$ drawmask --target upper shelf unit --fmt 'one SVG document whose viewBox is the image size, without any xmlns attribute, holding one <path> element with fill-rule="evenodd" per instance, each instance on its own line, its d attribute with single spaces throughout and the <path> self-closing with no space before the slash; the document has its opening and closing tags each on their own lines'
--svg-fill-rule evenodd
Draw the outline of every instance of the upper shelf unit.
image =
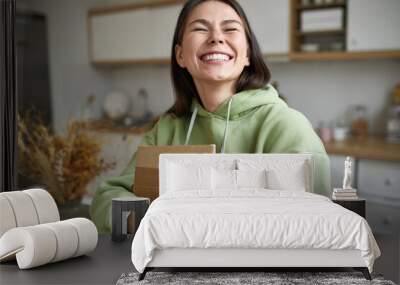
<svg viewBox="0 0 400 285">
<path fill-rule="evenodd" d="M 400 1 L 394 0 L 377 1 L 373 0 L 327 0 L 323 1 L 303 0 L 291 0 L 291 28 L 290 33 L 291 51 L 289 58 L 295 60 L 341 60 L 385 57 L 400 57 L 400 34 L 396 30 L 400 25 L 400 19 L 396 14 L 400 9 Z"/>
<path fill-rule="evenodd" d="M 333 0 L 328 4 L 304 4 L 305 1 L 301 0 L 292 1 L 292 28 L 291 32 L 292 36 L 291 49 L 292 53 L 315 52 L 341 52 L 346 50 L 346 37 L 347 23 L 346 19 L 347 13 L 347 2 L 343 0 Z"/>
</svg>

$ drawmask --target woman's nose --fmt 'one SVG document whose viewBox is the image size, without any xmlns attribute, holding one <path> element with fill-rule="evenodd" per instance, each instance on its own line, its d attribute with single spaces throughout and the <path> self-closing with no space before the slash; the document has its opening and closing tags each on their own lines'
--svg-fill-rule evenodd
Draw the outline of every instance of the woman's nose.
<svg viewBox="0 0 400 285">
<path fill-rule="evenodd" d="M 223 33 L 217 30 L 213 30 L 211 34 L 210 35 L 209 43 L 212 44 L 223 44 L 224 42 L 224 38 Z"/>
</svg>

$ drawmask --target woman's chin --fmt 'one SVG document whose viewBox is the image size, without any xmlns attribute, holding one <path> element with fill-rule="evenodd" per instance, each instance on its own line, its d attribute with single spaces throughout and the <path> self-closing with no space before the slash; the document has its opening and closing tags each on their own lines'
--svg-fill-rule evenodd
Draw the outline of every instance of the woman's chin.
<svg viewBox="0 0 400 285">
<path fill-rule="evenodd" d="M 219 83 L 228 82 L 232 81 L 233 80 L 229 77 L 231 76 L 221 75 L 215 75 L 211 76 L 208 76 L 204 78 L 204 81 L 211 82 Z"/>
<path fill-rule="evenodd" d="M 207 81 L 210 82 L 219 82 L 230 81 L 235 80 L 234 76 L 230 73 L 224 72 L 206 72 L 201 76 L 201 80 Z"/>
</svg>

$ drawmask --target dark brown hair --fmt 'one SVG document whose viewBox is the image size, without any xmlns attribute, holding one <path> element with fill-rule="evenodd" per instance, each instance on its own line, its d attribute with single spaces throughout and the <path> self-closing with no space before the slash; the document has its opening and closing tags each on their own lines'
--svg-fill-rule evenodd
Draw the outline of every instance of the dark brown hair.
<svg viewBox="0 0 400 285">
<path fill-rule="evenodd" d="M 241 6 L 234 0 L 188 0 L 185 4 L 180 12 L 174 34 L 171 52 L 171 76 L 176 98 L 174 104 L 168 113 L 172 113 L 179 117 L 187 115 L 190 111 L 192 98 L 196 97 L 200 100 L 192 77 L 186 68 L 181 68 L 176 59 L 175 50 L 175 46 L 182 43 L 184 28 L 188 17 L 191 11 L 200 4 L 207 1 L 220 1 L 232 7 L 242 20 L 244 24 L 245 32 L 249 47 L 250 57 L 249 61 L 250 65 L 245 67 L 236 83 L 236 92 L 264 87 L 269 81 L 271 76 L 268 68 L 265 63 L 256 38 L 251 28 L 248 20 Z"/>
</svg>

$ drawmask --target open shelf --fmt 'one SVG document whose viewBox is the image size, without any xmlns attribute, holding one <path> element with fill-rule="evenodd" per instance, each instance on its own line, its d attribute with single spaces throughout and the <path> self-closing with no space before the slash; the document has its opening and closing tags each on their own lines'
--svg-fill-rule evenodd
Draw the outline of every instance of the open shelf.
<svg viewBox="0 0 400 285">
<path fill-rule="evenodd" d="M 344 1 L 341 3 L 323 4 L 300 5 L 295 8 L 300 11 L 309 10 L 317 10 L 324 9 L 339 8 L 343 8 L 346 6 L 346 2 Z"/>
<path fill-rule="evenodd" d="M 345 35 L 345 30 L 343 29 L 339 29 L 337 30 L 333 30 L 315 31 L 306 32 L 296 31 L 295 34 L 297 36 L 315 36 L 332 35 Z"/>
<path fill-rule="evenodd" d="M 297 61 L 310 61 L 333 60 L 349 60 L 366 59 L 389 58 L 400 58 L 400 51 L 379 51 L 357 52 L 348 52 L 342 51 L 344 52 L 294 52 L 289 54 L 289 59 Z"/>
<path fill-rule="evenodd" d="M 314 49 L 319 51 L 317 53 L 345 52 L 346 48 L 347 12 L 347 0 L 344 0 L 339 3 L 303 5 L 301 0 L 291 0 L 290 15 L 291 13 L 291 25 L 290 40 L 291 44 L 290 49 L 292 53 L 300 53 L 315 54 L 306 51 L 307 47 L 305 46 L 314 46 Z M 338 7 L 341 11 L 341 23 L 340 28 L 336 29 L 332 26 L 333 29 L 325 29 L 313 31 L 306 31 L 310 30 L 310 26 L 306 27 L 302 27 L 304 19 L 301 17 L 309 17 L 303 13 L 318 13 L 319 10 L 322 13 L 328 9 L 337 9 Z M 314 28 L 318 28 L 317 24 Z"/>
</svg>

